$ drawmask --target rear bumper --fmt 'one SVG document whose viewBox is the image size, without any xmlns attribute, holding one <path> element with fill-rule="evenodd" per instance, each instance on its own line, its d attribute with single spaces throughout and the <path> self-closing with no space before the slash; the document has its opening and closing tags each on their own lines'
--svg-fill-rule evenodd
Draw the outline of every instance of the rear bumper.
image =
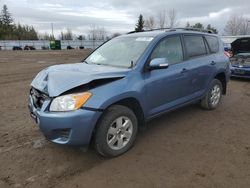
<svg viewBox="0 0 250 188">
<path fill-rule="evenodd" d="M 36 109 L 33 104 L 31 96 L 29 98 L 29 109 L 32 117 L 36 122 L 46 138 L 51 141 L 58 144 L 69 145 L 87 146 L 90 142 L 93 131 L 98 119 L 102 112 L 97 111 L 93 111 L 81 109 L 75 111 L 67 112 L 50 112 L 46 110 L 49 104 L 49 101 L 44 102 L 42 109 Z"/>
</svg>

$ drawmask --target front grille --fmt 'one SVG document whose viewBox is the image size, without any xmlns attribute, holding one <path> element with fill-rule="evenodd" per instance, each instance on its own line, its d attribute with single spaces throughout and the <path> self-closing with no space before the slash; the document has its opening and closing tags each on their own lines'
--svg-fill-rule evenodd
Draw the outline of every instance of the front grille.
<svg viewBox="0 0 250 188">
<path fill-rule="evenodd" d="M 32 96 L 33 103 L 36 109 L 37 108 L 41 108 L 45 100 L 49 99 L 49 97 L 45 94 L 34 88 L 31 88 L 30 92 L 31 98 Z"/>
</svg>

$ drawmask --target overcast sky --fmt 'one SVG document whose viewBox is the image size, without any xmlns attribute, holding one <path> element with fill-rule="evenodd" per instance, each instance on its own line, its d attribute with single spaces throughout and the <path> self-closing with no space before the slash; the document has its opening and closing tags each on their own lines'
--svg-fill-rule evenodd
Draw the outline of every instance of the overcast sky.
<svg viewBox="0 0 250 188">
<path fill-rule="evenodd" d="M 33 25 L 40 33 L 46 32 L 51 33 L 51 23 L 53 23 L 56 36 L 61 32 L 59 31 L 69 28 L 76 34 L 87 34 L 91 25 L 103 27 L 108 31 L 112 33 L 117 32 L 122 32 L 122 33 L 133 30 L 139 14 L 142 13 L 144 17 L 151 16 L 156 16 L 160 11 L 172 9 L 174 8 L 178 14 L 179 26 L 184 26 L 188 20 L 191 24 L 198 22 L 205 24 L 210 23 L 221 31 L 223 31 L 224 26 L 231 14 L 238 13 L 250 18 L 250 0 L 175 0 L 171 1 L 161 0 L 156 0 L 152 1 L 146 0 L 136 0 L 132 1 L 116 0 L 108 0 L 104 1 L 92 0 L 87 1 L 85 0 L 12 0 L 0 0 L 0 6 L 6 4 L 15 19 L 16 24 L 17 23 Z"/>
</svg>

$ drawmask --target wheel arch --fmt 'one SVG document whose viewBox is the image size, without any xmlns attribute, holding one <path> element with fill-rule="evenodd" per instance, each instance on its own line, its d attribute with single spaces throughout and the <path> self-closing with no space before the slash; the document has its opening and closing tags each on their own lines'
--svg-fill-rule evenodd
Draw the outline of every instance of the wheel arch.
<svg viewBox="0 0 250 188">
<path fill-rule="evenodd" d="M 95 126 L 92 132 L 92 136 L 91 139 L 92 141 L 96 131 L 96 129 L 99 123 L 99 122 L 105 114 L 105 111 L 109 108 L 114 105 L 120 105 L 125 106 L 132 110 L 137 118 L 138 122 L 138 128 L 140 129 L 144 129 L 146 124 L 145 117 L 145 115 L 141 104 L 138 99 L 137 99 L 133 97 L 127 97 L 125 98 L 124 98 L 114 101 L 108 105 L 103 109 L 102 108 L 103 112 L 102 114 L 97 121 Z"/>
<path fill-rule="evenodd" d="M 222 92 L 224 96 L 227 92 L 227 85 L 226 74 L 224 72 L 220 72 L 218 73 L 214 76 L 214 78 L 219 80 L 222 84 L 222 86 L 223 92 Z"/>
<path fill-rule="evenodd" d="M 145 124 L 145 117 L 143 109 L 140 103 L 137 99 L 132 97 L 127 97 L 129 98 L 125 98 L 118 101 L 110 105 L 109 107 L 113 105 L 122 105 L 127 107 L 132 110 L 135 114 L 137 118 L 139 127 L 144 126 Z"/>
</svg>

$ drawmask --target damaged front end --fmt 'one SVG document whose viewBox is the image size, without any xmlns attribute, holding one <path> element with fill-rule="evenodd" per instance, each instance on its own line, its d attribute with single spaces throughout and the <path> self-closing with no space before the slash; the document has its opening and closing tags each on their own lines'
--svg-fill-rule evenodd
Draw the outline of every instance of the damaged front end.
<svg viewBox="0 0 250 188">
<path fill-rule="evenodd" d="M 232 49 L 233 57 L 230 58 L 230 62 L 231 76 L 234 77 L 239 77 L 250 78 L 250 38 L 242 38 L 238 39 L 232 43 Z"/>
<path fill-rule="evenodd" d="M 244 67 L 249 68 L 250 66 L 250 53 L 246 53 L 248 54 L 238 54 L 230 58 L 230 62 L 232 66 L 241 68 Z"/>
<path fill-rule="evenodd" d="M 75 63 L 77 64 L 55 65 L 43 70 L 39 73 L 32 82 L 31 86 L 41 92 L 46 94 L 50 97 L 55 97 L 60 95 L 72 89 L 91 83 L 103 83 L 107 81 L 111 81 L 113 79 L 119 79 L 125 77 L 129 70 L 128 69 L 113 67 L 94 65 L 90 65 L 83 63 Z"/>
<path fill-rule="evenodd" d="M 230 62 L 231 76 L 234 77 L 241 77 L 250 78 L 250 54 L 248 55 L 240 55 L 240 54 L 235 56 L 231 58 L 230 57 Z"/>
<path fill-rule="evenodd" d="M 111 67 L 107 67 L 95 65 L 89 65 L 82 63 L 77 64 L 52 66 L 40 72 L 31 83 L 28 105 L 31 117 L 33 118 L 47 139 L 57 144 L 78 145 L 88 145 L 92 134 L 92 132 L 98 119 L 101 115 L 102 111 L 92 108 L 83 108 L 84 104 L 95 94 L 91 92 L 94 89 L 116 81 L 117 80 L 124 78 L 129 70 L 125 69 Z"/>
</svg>

